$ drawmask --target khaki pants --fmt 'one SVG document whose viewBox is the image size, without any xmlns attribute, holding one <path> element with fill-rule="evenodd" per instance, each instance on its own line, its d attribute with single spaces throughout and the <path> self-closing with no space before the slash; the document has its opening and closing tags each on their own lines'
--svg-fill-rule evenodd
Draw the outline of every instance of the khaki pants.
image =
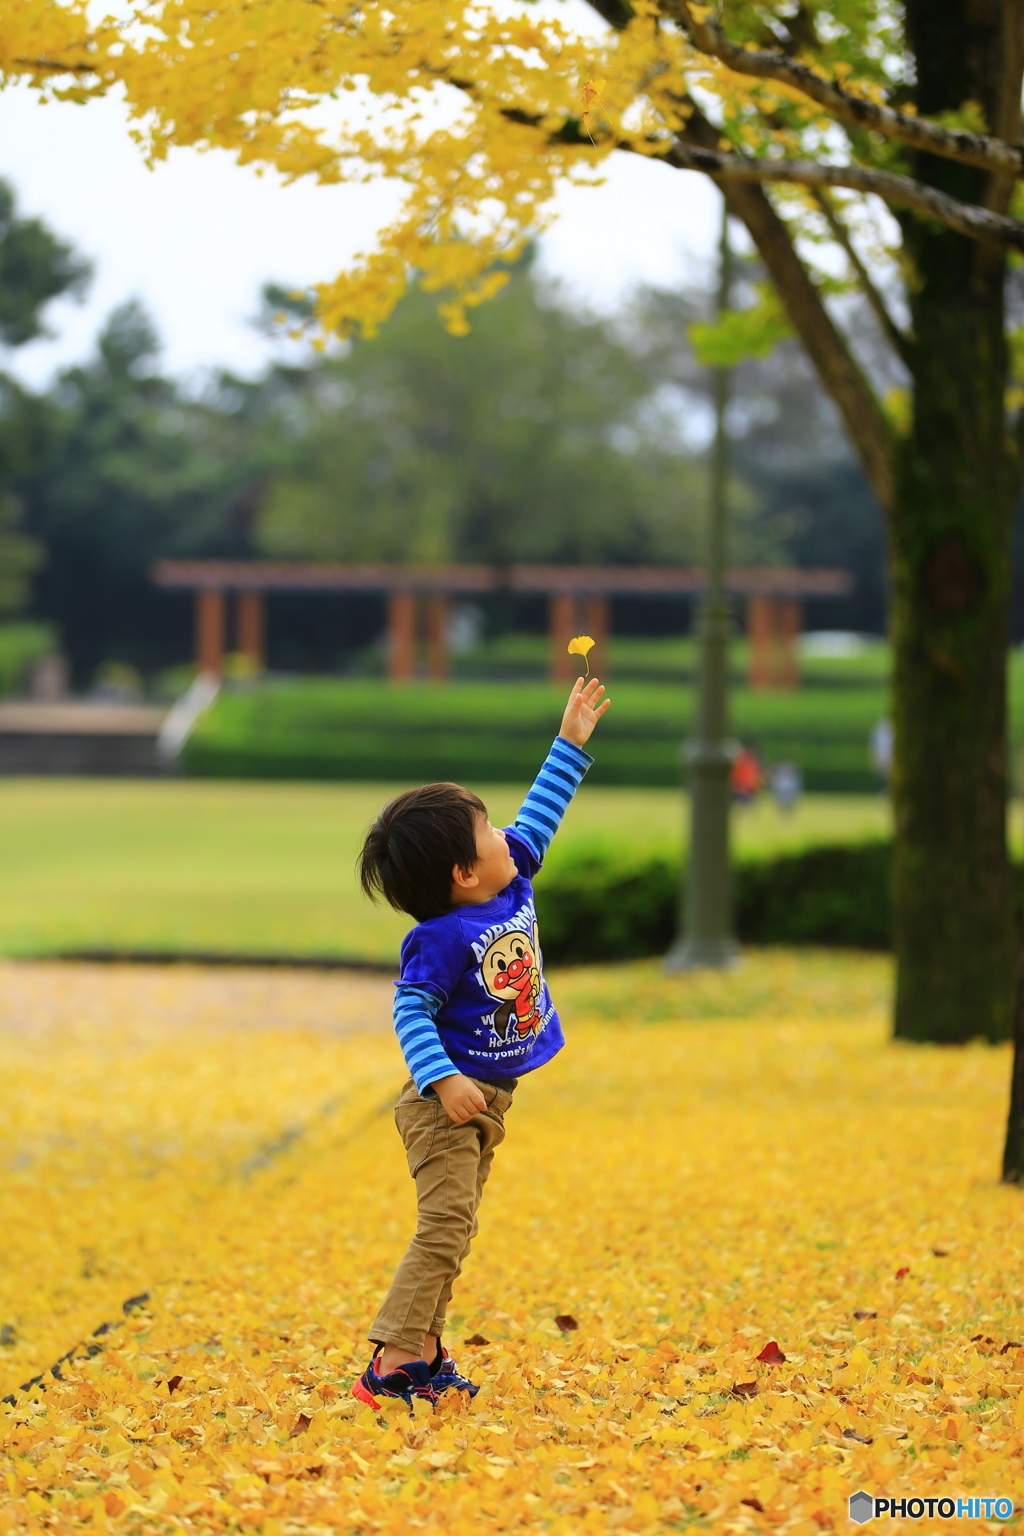
<svg viewBox="0 0 1024 1536">
<path fill-rule="evenodd" d="M 403 1258 L 369 1335 L 374 1344 L 392 1344 L 420 1355 L 425 1334 L 441 1335 L 452 1288 L 478 1229 L 477 1212 L 496 1148 L 504 1138 L 504 1115 L 512 1101 L 512 1093 L 480 1081 L 487 1108 L 459 1127 L 452 1123 L 436 1095 L 420 1096 L 411 1077 L 404 1087 L 395 1110 L 396 1123 L 405 1147 L 410 1171 L 416 1183 L 418 1218 L 416 1232 Z"/>
</svg>

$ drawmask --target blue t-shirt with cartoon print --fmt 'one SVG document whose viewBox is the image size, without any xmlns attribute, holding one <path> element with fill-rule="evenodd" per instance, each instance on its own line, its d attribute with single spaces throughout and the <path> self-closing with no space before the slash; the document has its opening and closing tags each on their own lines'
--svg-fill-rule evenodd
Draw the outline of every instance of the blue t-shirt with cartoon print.
<svg viewBox="0 0 1024 1536">
<path fill-rule="evenodd" d="M 417 924 L 403 941 L 395 1007 L 395 1025 L 409 1069 L 421 1094 L 429 1090 L 430 1083 L 455 1072 L 488 1081 L 518 1077 L 547 1063 L 565 1044 L 561 1024 L 544 978 L 532 882 L 572 795 L 594 759 L 573 744 L 557 738 L 513 825 L 504 830 L 518 874 L 500 893 L 486 903 L 461 905 L 446 914 Z"/>
<path fill-rule="evenodd" d="M 443 1050 L 457 1072 L 483 1079 L 516 1077 L 547 1062 L 564 1044 L 562 1029 L 543 974 L 531 879 L 541 862 L 512 827 L 505 834 L 519 874 L 503 891 L 486 903 L 466 905 L 417 925 L 406 937 L 401 950 L 401 985 L 424 990 L 441 1000 L 436 1022 Z"/>
</svg>

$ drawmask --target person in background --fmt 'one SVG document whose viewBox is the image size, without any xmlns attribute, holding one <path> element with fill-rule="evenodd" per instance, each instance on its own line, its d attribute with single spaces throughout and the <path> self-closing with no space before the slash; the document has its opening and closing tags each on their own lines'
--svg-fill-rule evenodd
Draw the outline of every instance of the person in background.
<svg viewBox="0 0 1024 1536">
<path fill-rule="evenodd" d="M 775 802 L 780 811 L 788 814 L 794 810 L 799 800 L 802 789 L 802 774 L 798 765 L 791 762 L 783 762 L 773 765 L 769 775 L 769 788 Z"/>
<path fill-rule="evenodd" d="M 872 767 L 880 779 L 883 790 L 888 787 L 892 767 L 893 745 L 893 730 L 891 722 L 887 717 L 881 717 L 872 728 L 870 738 L 870 756 Z"/>
<path fill-rule="evenodd" d="M 733 800 L 740 804 L 750 804 L 764 786 L 764 776 L 760 760 L 756 752 L 751 746 L 744 744 L 734 758 L 730 775 L 730 788 Z"/>
</svg>

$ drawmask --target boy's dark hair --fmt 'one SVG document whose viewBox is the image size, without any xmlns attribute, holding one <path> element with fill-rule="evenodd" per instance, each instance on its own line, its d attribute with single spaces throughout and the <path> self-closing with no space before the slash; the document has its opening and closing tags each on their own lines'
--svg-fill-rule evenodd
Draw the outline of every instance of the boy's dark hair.
<svg viewBox="0 0 1024 1536">
<path fill-rule="evenodd" d="M 451 910 L 452 867 L 470 868 L 477 861 L 476 826 L 478 815 L 487 809 L 476 795 L 455 783 L 434 783 L 402 793 L 384 807 L 367 835 L 359 860 L 360 883 L 365 894 L 373 900 L 382 894 L 391 906 L 423 921 Z"/>
</svg>

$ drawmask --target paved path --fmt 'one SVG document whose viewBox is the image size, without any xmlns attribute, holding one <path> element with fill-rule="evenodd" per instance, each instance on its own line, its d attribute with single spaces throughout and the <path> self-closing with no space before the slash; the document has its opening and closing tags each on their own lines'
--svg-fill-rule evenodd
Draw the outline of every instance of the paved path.
<svg viewBox="0 0 1024 1536">
<path fill-rule="evenodd" d="M 290 1028 L 338 1033 L 391 1030 L 392 983 L 386 978 L 349 973 L 315 973 L 277 969 L 204 968 L 190 965 L 142 966 L 54 962 L 0 962 L 0 1029 L 29 1030 L 42 1033 L 70 1025 L 139 1022 L 158 1029 L 185 1026 L 219 1031 L 237 1029 Z"/>
<path fill-rule="evenodd" d="M 166 707 L 139 705 L 125 705 L 96 701 L 72 700 L 68 701 L 14 701 L 0 702 L 0 732 L 46 734 L 156 735 L 167 713 Z"/>
</svg>

